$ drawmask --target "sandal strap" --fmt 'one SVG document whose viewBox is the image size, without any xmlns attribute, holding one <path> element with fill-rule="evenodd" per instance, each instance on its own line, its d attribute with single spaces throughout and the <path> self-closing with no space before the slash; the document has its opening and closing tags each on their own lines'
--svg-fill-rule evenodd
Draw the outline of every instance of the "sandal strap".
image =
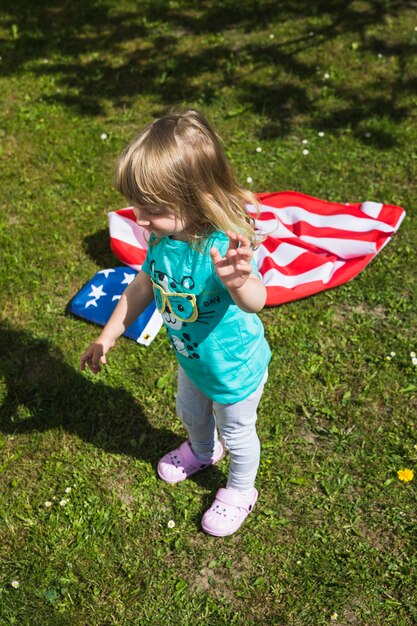
<svg viewBox="0 0 417 626">
<path fill-rule="evenodd" d="M 224 504 L 236 507 L 244 510 L 248 513 L 251 511 L 256 500 L 256 490 L 254 493 L 254 498 L 250 501 L 246 500 L 237 490 L 228 488 L 220 488 L 216 494 L 216 499 Z"/>
<path fill-rule="evenodd" d="M 205 463 L 200 461 L 194 454 L 188 441 L 184 441 L 178 449 L 180 453 L 184 463 L 184 465 L 198 467 Z M 209 464 L 209 462 L 206 463 Z"/>
</svg>

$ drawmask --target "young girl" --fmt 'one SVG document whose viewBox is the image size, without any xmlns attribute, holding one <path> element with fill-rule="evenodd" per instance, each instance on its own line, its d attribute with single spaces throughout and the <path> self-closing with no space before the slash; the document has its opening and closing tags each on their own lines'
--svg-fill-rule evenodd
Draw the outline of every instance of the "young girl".
<svg viewBox="0 0 417 626">
<path fill-rule="evenodd" d="M 266 380 L 270 352 L 260 319 L 256 314 L 265 305 L 266 291 L 253 260 L 252 246 L 256 243 L 253 226 L 245 207 L 246 203 L 257 204 L 253 194 L 239 187 L 217 136 L 201 114 L 191 111 L 166 115 L 150 124 L 133 140 L 120 157 L 117 174 L 117 188 L 134 207 L 137 223 L 149 233 L 149 247 L 143 267 L 133 282 L 127 287 L 110 319 L 97 339 L 81 357 L 80 368 L 84 370 L 86 363 L 95 374 L 106 364 L 106 354 L 115 342 L 154 298 L 161 313 L 178 361 L 177 412 L 188 434 L 188 441 L 161 458 L 157 467 L 160 478 L 169 483 L 177 483 L 220 460 L 226 448 L 230 456 L 230 471 L 226 487 L 218 490 L 213 504 L 202 517 L 202 528 L 211 535 L 224 536 L 234 533 L 254 507 L 258 494 L 254 486 L 260 455 L 260 445 L 256 430 L 257 408 Z"/>
</svg>

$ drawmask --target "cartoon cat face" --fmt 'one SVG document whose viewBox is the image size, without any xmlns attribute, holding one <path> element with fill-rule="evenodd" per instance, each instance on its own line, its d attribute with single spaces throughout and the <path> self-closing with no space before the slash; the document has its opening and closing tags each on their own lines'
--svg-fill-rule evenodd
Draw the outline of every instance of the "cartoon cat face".
<svg viewBox="0 0 417 626">
<path fill-rule="evenodd" d="M 161 314 L 166 325 L 173 329 L 180 330 L 185 322 L 191 322 L 197 319 L 198 313 L 196 299 L 195 295 L 187 292 L 193 288 L 195 283 L 191 276 L 185 276 L 179 281 L 156 269 L 154 260 L 152 260 L 150 268 L 154 277 L 154 290 L 155 300 L 158 310 Z"/>
</svg>

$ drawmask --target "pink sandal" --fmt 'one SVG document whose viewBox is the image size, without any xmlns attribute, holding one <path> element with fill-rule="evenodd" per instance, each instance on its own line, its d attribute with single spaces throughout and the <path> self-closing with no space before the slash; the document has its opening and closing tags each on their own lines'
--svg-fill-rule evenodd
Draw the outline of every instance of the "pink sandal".
<svg viewBox="0 0 417 626">
<path fill-rule="evenodd" d="M 202 529 L 209 534 L 216 536 L 225 536 L 230 535 L 237 531 L 253 508 L 257 500 L 258 496 L 257 490 L 253 488 L 252 496 L 247 499 L 238 491 L 232 488 L 220 488 L 212 505 L 206 512 L 202 519 Z"/>
<path fill-rule="evenodd" d="M 195 456 L 191 448 L 190 442 L 186 441 L 178 448 L 164 455 L 159 461 L 157 469 L 159 477 L 166 482 L 171 484 L 175 484 L 184 480 L 190 476 L 200 471 L 209 467 L 223 456 L 223 447 L 220 441 L 217 441 L 213 456 L 207 461 L 201 461 Z"/>
</svg>

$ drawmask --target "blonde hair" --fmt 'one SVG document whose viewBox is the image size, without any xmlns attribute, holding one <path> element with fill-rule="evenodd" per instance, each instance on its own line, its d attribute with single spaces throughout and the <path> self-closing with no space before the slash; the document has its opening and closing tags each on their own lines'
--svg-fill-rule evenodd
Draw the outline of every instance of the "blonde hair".
<svg viewBox="0 0 417 626">
<path fill-rule="evenodd" d="M 221 141 L 202 114 L 193 110 L 182 112 L 171 112 L 149 124 L 134 138 L 120 156 L 116 174 L 116 187 L 134 206 L 149 205 L 166 205 L 187 222 L 185 231 L 190 240 L 198 246 L 215 230 L 223 231 L 230 230 L 246 236 L 253 245 L 257 243 L 253 222 L 246 209 L 247 204 L 254 205 L 257 214 L 259 210 L 259 204 L 254 193 L 239 186 L 222 146 Z"/>
</svg>

